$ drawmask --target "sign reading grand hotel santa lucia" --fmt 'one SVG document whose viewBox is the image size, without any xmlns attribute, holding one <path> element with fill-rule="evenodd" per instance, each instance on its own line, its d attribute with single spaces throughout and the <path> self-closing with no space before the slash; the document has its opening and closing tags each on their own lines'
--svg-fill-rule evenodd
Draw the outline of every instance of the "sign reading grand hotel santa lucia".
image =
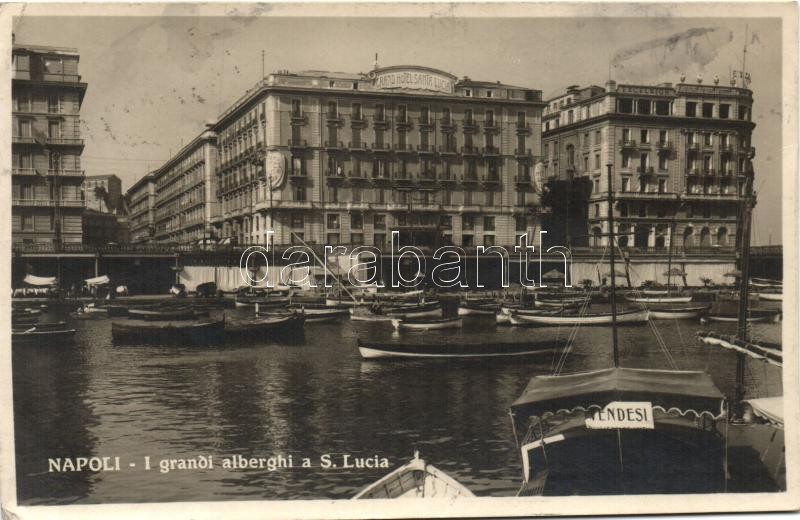
<svg viewBox="0 0 800 520">
<path fill-rule="evenodd" d="M 369 74 L 373 78 L 375 88 L 382 89 L 394 89 L 399 88 L 436 91 L 449 94 L 454 92 L 454 85 L 457 78 L 453 76 L 445 75 L 438 71 L 428 70 L 423 67 L 389 67 L 374 71 Z"/>
</svg>

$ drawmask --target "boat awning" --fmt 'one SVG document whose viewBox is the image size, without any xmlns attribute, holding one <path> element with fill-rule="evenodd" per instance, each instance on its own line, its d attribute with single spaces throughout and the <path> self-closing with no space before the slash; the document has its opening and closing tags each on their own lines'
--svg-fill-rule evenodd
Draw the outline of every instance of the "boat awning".
<svg viewBox="0 0 800 520">
<path fill-rule="evenodd" d="M 783 399 L 782 395 L 777 397 L 761 398 L 745 400 L 745 402 L 752 407 L 754 414 L 767 420 L 771 423 L 781 428 L 784 426 L 783 409 Z"/>
<path fill-rule="evenodd" d="M 41 277 L 28 274 L 23 280 L 25 284 L 36 286 L 53 286 L 57 285 L 57 277 Z"/>
<path fill-rule="evenodd" d="M 515 415 L 540 417 L 579 410 L 601 409 L 613 401 L 650 401 L 654 409 L 666 412 L 677 410 L 682 416 L 692 412 L 695 416 L 708 415 L 717 419 L 724 411 L 724 396 L 706 373 L 697 371 L 680 371 L 622 368 L 613 368 L 597 371 L 554 376 L 536 376 L 532 378 L 520 397 L 512 404 L 511 409 Z"/>
<path fill-rule="evenodd" d="M 87 279 L 86 278 L 85 282 L 89 287 L 96 286 L 104 285 L 110 283 L 110 278 L 106 275 L 101 276 Z"/>
<path fill-rule="evenodd" d="M 709 332 L 702 331 L 697 333 L 698 339 L 702 342 L 709 345 L 714 345 L 748 355 L 753 358 L 761 360 L 777 366 L 782 366 L 782 351 L 778 345 L 761 345 L 740 340 L 733 336 Z"/>
</svg>

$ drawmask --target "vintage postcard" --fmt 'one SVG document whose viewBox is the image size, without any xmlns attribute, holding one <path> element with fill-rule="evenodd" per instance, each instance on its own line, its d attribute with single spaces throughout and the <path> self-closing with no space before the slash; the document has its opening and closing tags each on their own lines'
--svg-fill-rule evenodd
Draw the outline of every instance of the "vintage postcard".
<svg viewBox="0 0 800 520">
<path fill-rule="evenodd" d="M 647 3 L 502 3 L 18 4 L 2 6 L 1 169 L 4 275 L 0 451 L 2 518 L 115 518 L 167 515 L 171 518 L 407 518 L 728 512 L 797 510 L 798 503 L 797 208 L 797 5 L 792 3 Z"/>
</svg>

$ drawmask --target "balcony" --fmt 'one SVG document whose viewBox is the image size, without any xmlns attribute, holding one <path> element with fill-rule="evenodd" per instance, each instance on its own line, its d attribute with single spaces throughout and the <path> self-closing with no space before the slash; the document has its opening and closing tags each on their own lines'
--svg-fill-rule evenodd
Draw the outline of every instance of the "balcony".
<svg viewBox="0 0 800 520">
<path fill-rule="evenodd" d="M 15 144 L 36 144 L 36 141 L 34 137 L 30 136 L 25 136 L 13 135 L 12 138 L 12 143 Z"/>
<path fill-rule="evenodd" d="M 362 182 L 366 182 L 368 180 L 366 172 L 362 171 L 348 171 L 348 178 L 350 178 L 352 182 L 358 183 Z"/>
<path fill-rule="evenodd" d="M 482 176 L 482 185 L 487 189 L 493 189 L 500 185 L 500 178 L 499 174 L 495 173 L 494 174 L 490 174 Z"/>
<path fill-rule="evenodd" d="M 638 148 L 641 149 L 651 149 L 652 147 L 652 143 L 649 141 L 640 141 L 638 144 Z"/>
<path fill-rule="evenodd" d="M 463 123 L 463 132 L 466 133 L 473 133 L 477 132 L 478 128 L 476 121 L 471 119 L 469 120 L 465 120 Z"/>
<path fill-rule="evenodd" d="M 515 183 L 518 187 L 523 186 L 527 186 L 531 185 L 532 181 L 532 178 L 530 174 L 525 174 L 523 175 L 519 175 L 515 176 Z"/>
<path fill-rule="evenodd" d="M 414 152 L 414 150 L 413 145 L 409 144 L 405 144 L 395 143 L 394 146 L 395 153 L 400 154 L 410 154 Z"/>
<path fill-rule="evenodd" d="M 350 123 L 352 128 L 359 128 L 359 129 L 367 127 L 367 120 L 360 114 L 351 115 Z"/>
<path fill-rule="evenodd" d="M 79 138 L 63 138 L 47 137 L 46 141 L 48 145 L 61 146 L 75 146 L 84 147 L 84 140 Z"/>
<path fill-rule="evenodd" d="M 440 126 L 442 130 L 443 131 L 447 131 L 451 132 L 455 131 L 456 127 L 454 121 L 450 118 L 444 118 L 440 120 Z"/>
<path fill-rule="evenodd" d="M 34 176 L 39 175 L 38 171 L 34 168 L 12 168 L 12 175 L 29 176 Z"/>
<path fill-rule="evenodd" d="M 703 174 L 706 176 L 715 176 L 717 172 L 716 169 L 712 168 L 708 168 L 703 170 Z"/>
<path fill-rule="evenodd" d="M 639 166 L 636 170 L 638 174 L 646 176 L 653 175 L 655 174 L 655 169 L 651 166 Z"/>
<path fill-rule="evenodd" d="M 675 200 L 679 197 L 676 193 L 670 192 L 645 191 L 623 191 L 615 193 L 615 199 L 620 200 Z"/>
<path fill-rule="evenodd" d="M 429 185 L 436 183 L 437 179 L 435 170 L 429 170 L 427 171 L 421 171 L 419 175 L 419 180 L 420 184 Z"/>
<path fill-rule="evenodd" d="M 336 113 L 326 113 L 325 118 L 326 116 L 326 124 L 329 126 L 342 126 L 344 122 L 343 118 L 340 114 Z"/>
<path fill-rule="evenodd" d="M 372 143 L 371 147 L 372 151 L 377 152 L 387 153 L 392 150 L 390 144 L 386 143 Z"/>
<path fill-rule="evenodd" d="M 338 172 L 334 170 L 325 170 L 325 176 L 329 184 L 336 185 L 343 183 L 345 179 L 344 172 Z"/>
<path fill-rule="evenodd" d="M 489 133 L 495 133 L 499 131 L 500 129 L 499 125 L 497 124 L 496 120 L 492 119 L 484 122 L 483 129 L 484 127 L 484 132 Z"/>
<path fill-rule="evenodd" d="M 696 168 L 690 168 L 689 170 L 688 168 L 687 175 L 690 176 L 697 176 L 700 174 L 700 170 Z"/>
<path fill-rule="evenodd" d="M 453 156 L 458 154 L 458 150 L 455 146 L 441 145 L 440 145 L 438 149 L 440 154 L 442 155 L 449 156 Z"/>
<path fill-rule="evenodd" d="M 386 117 L 380 116 L 373 116 L 373 127 L 376 129 L 387 129 L 389 125 L 389 121 L 384 118 Z"/>
<path fill-rule="evenodd" d="M 395 119 L 395 125 L 398 130 L 407 130 L 411 128 L 413 126 L 410 120 L 406 117 L 402 118 L 399 117 Z"/>
<path fill-rule="evenodd" d="M 525 149 L 525 148 L 521 149 L 515 148 L 514 154 L 517 159 L 531 158 L 532 154 L 532 150 L 529 148 Z"/>
<path fill-rule="evenodd" d="M 688 143 L 687 145 L 687 149 L 690 151 L 698 151 L 702 148 L 701 147 L 700 143 L 692 142 L 694 143 Z"/>
<path fill-rule="evenodd" d="M 461 149 L 461 154 L 467 156 L 474 156 L 479 154 L 480 152 L 480 148 L 476 146 L 470 146 L 472 145 L 468 146 L 462 146 Z"/>
<path fill-rule="evenodd" d="M 411 173 L 396 173 L 392 180 L 397 187 L 402 188 L 408 188 L 413 187 L 414 183 Z"/>
<path fill-rule="evenodd" d="M 496 156 L 500 155 L 500 152 L 499 147 L 495 146 L 485 146 L 482 151 L 482 155 L 487 157 Z"/>
<path fill-rule="evenodd" d="M 530 135 L 531 133 L 531 127 L 530 123 L 517 122 L 516 127 L 516 133 L 519 135 L 525 135 L 523 134 Z"/>
<path fill-rule="evenodd" d="M 697 192 L 686 191 L 681 197 L 684 200 L 734 200 L 738 198 L 738 195 L 735 191 L 731 193 L 709 192 L 705 191 Z"/>
<path fill-rule="evenodd" d="M 52 199 L 37 199 L 17 198 L 12 200 L 12 206 L 35 207 L 53 207 L 57 206 L 62 207 L 76 207 L 80 208 L 85 207 L 86 204 L 84 200 L 76 199 L 62 199 L 57 202 Z"/>
<path fill-rule="evenodd" d="M 348 149 L 352 152 L 365 152 L 369 150 L 367 143 L 358 141 L 360 142 L 348 142 Z"/>
<path fill-rule="evenodd" d="M 435 153 L 435 149 L 434 145 L 426 144 L 421 144 L 417 145 L 417 152 L 422 155 L 423 154 L 430 155 Z"/>
<path fill-rule="evenodd" d="M 289 177 L 290 181 L 294 184 L 303 184 L 308 181 L 308 177 L 306 171 L 302 170 L 291 170 L 289 173 Z"/>
<path fill-rule="evenodd" d="M 434 124 L 433 120 L 432 120 L 428 117 L 429 118 L 418 117 L 417 120 L 420 129 L 432 130 L 435 125 Z"/>
<path fill-rule="evenodd" d="M 294 126 L 305 125 L 308 121 L 306 114 L 301 111 L 295 111 L 290 113 L 290 124 Z"/>
<path fill-rule="evenodd" d="M 308 147 L 308 144 L 306 140 L 296 139 L 289 139 L 288 144 L 289 148 L 298 150 L 300 149 L 304 149 Z"/>
<path fill-rule="evenodd" d="M 374 184 L 380 186 L 384 186 L 388 184 L 391 180 L 388 174 L 384 173 L 373 172 L 371 178 Z"/>
<path fill-rule="evenodd" d="M 476 173 L 469 173 L 462 175 L 462 183 L 465 184 L 476 184 L 478 181 L 478 177 Z"/>
<path fill-rule="evenodd" d="M 635 140 L 628 140 L 624 139 L 619 141 L 619 145 L 621 149 L 629 149 L 636 148 L 637 144 Z"/>
<path fill-rule="evenodd" d="M 449 185 L 456 183 L 457 181 L 456 175 L 451 172 L 443 172 L 437 177 L 442 184 Z"/>
<path fill-rule="evenodd" d="M 735 150 L 734 146 L 730 144 L 720 144 L 720 153 L 727 154 L 733 154 Z"/>
<path fill-rule="evenodd" d="M 84 170 L 66 169 L 48 169 L 48 175 L 63 177 L 84 177 L 85 175 Z"/>
<path fill-rule="evenodd" d="M 331 141 L 325 141 L 323 147 L 328 151 L 341 151 L 345 149 L 343 142 Z"/>
</svg>

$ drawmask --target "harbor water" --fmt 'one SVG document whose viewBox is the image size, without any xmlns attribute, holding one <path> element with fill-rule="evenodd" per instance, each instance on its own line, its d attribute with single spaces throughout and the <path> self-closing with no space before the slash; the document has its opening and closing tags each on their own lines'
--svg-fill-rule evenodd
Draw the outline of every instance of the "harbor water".
<svg viewBox="0 0 800 520">
<path fill-rule="evenodd" d="M 538 358 L 500 362 L 440 360 L 430 361 L 363 361 L 355 340 L 445 342 L 548 340 L 569 338 L 571 327 L 521 328 L 495 325 L 493 317 L 465 317 L 462 330 L 395 333 L 388 322 L 308 323 L 303 337 L 294 342 L 246 342 L 204 347 L 113 344 L 110 318 L 74 321 L 78 330 L 75 345 L 15 346 L 12 351 L 18 499 L 26 505 L 47 504 L 286 499 L 345 499 L 411 458 L 415 451 L 480 496 L 514 496 L 523 475 L 507 410 L 533 375 L 551 373 L 560 353 L 541 354 Z M 727 350 L 701 345 L 694 337 L 699 329 L 735 334 L 736 323 L 701 325 L 697 319 L 655 322 L 679 369 L 706 370 L 726 396 L 734 395 L 736 356 Z M 612 363 L 611 330 L 607 327 L 580 327 L 563 372 L 609 367 Z M 619 327 L 622 366 L 641 368 L 670 368 L 649 325 Z M 748 359 L 746 377 L 748 398 L 781 394 L 780 369 Z M 119 471 L 50 471 L 49 458 L 107 457 Z M 223 460 L 238 457 L 292 460 L 292 468 L 223 468 Z M 780 343 L 781 324 L 754 324 L 752 337 Z M 211 468 L 161 470 L 162 461 L 192 459 L 197 463 L 202 456 Z M 324 467 L 326 454 L 337 467 Z M 373 467 L 384 459 L 390 468 Z M 306 457 L 312 467 L 300 467 Z"/>
</svg>

